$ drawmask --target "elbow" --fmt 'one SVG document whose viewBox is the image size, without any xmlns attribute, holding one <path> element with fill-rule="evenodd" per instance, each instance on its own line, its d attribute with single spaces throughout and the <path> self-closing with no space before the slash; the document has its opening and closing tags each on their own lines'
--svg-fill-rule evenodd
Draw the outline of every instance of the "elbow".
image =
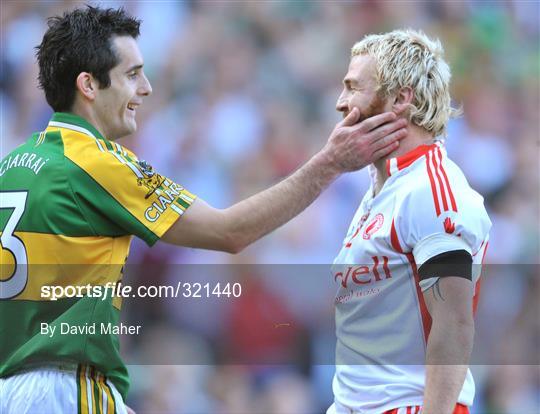
<svg viewBox="0 0 540 414">
<path fill-rule="evenodd" d="M 449 321 L 434 321 L 428 340 L 428 349 L 426 359 L 427 364 L 456 365 L 468 365 L 473 348 L 474 338 L 474 325 L 467 321 L 459 321 L 452 319 Z"/>
<path fill-rule="evenodd" d="M 472 344 L 474 340 L 475 329 L 474 320 L 472 318 L 458 322 L 458 328 L 459 332 L 461 332 L 466 343 L 470 343 Z"/>
<path fill-rule="evenodd" d="M 452 317 L 442 323 L 448 331 L 457 333 L 461 335 L 468 335 L 474 332 L 475 327 L 473 318 L 468 316 L 461 317 Z"/>
<path fill-rule="evenodd" d="M 466 357 L 462 362 L 468 362 L 474 345 L 474 324 L 468 323 L 460 323 L 456 331 L 456 343 L 458 347 L 462 349 L 463 352 Z"/>
<path fill-rule="evenodd" d="M 218 235 L 220 247 L 220 250 L 232 254 L 237 254 L 241 252 L 254 241 L 253 231 L 246 231 L 246 226 L 241 223 L 241 219 L 232 215 L 232 210 L 230 209 L 221 210 L 220 222 L 220 226 L 215 226 L 214 229 Z"/>
<path fill-rule="evenodd" d="M 456 327 L 456 337 L 459 343 L 465 348 L 471 348 L 473 344 L 474 340 L 474 322 L 468 321 L 461 321 L 457 322 Z"/>
<path fill-rule="evenodd" d="M 474 319 L 472 313 L 473 312 L 463 312 L 462 314 L 456 315 L 456 316 L 453 321 L 454 326 L 455 326 L 458 331 L 467 332 L 474 332 L 475 325 L 474 323 Z"/>
<path fill-rule="evenodd" d="M 233 246 L 227 250 L 226 251 L 227 253 L 232 254 L 234 255 L 239 253 L 243 251 L 244 249 L 243 247 L 237 246 Z"/>
<path fill-rule="evenodd" d="M 243 246 L 239 244 L 233 244 L 235 243 L 231 244 L 228 244 L 224 246 L 223 251 L 230 254 L 237 254 L 244 250 L 245 246 Z"/>
<path fill-rule="evenodd" d="M 237 254 L 243 251 L 247 247 L 249 243 L 245 242 L 240 238 L 231 233 L 230 233 L 224 237 L 222 250 L 227 253 L 232 254 Z"/>
<path fill-rule="evenodd" d="M 453 317 L 442 321 L 435 322 L 434 336 L 438 338 L 433 340 L 446 344 L 445 346 L 451 343 L 463 350 L 468 350 L 472 347 L 474 340 L 474 334 L 475 328 L 473 319 L 468 317 L 460 318 Z"/>
</svg>

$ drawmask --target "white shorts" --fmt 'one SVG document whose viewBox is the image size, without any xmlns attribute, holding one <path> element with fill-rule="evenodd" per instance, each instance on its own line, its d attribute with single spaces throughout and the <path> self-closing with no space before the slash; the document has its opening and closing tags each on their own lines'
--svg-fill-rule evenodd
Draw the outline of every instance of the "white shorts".
<svg viewBox="0 0 540 414">
<path fill-rule="evenodd" d="M 73 414 L 77 413 L 86 414 L 127 414 L 123 399 L 113 384 L 100 373 L 85 365 L 65 365 L 55 364 L 21 372 L 9 377 L 0 379 L 0 414 L 54 414 L 59 413 Z"/>
</svg>

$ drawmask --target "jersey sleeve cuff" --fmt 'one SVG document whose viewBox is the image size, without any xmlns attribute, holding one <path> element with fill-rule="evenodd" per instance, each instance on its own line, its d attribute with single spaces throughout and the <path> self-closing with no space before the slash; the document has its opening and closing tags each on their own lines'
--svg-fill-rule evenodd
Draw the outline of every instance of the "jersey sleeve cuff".
<svg viewBox="0 0 540 414">
<path fill-rule="evenodd" d="M 418 268 L 420 266 L 433 257 L 445 252 L 459 250 L 464 250 L 470 254 L 471 254 L 471 249 L 468 245 L 462 238 L 455 235 L 444 233 L 437 233 L 426 237 L 416 244 L 416 245 L 413 249 L 413 255 Z"/>
<path fill-rule="evenodd" d="M 198 197 L 184 189 L 182 189 L 180 194 L 167 209 L 157 222 L 157 225 L 150 229 L 155 237 L 145 240 L 150 247 L 158 241 L 173 225 L 185 212 L 192 204 L 195 200 Z"/>
</svg>

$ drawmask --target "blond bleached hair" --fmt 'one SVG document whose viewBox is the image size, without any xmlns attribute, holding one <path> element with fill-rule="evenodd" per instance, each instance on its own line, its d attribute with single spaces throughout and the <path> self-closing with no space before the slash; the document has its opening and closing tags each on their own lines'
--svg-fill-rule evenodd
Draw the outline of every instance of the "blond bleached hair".
<svg viewBox="0 0 540 414">
<path fill-rule="evenodd" d="M 451 73 L 449 66 L 443 58 L 444 51 L 439 39 L 430 39 L 423 32 L 408 29 L 392 31 L 388 33 L 367 35 L 353 46 L 350 56 L 367 55 L 375 59 L 377 90 L 380 96 L 387 98 L 397 93 L 401 87 L 409 87 L 413 90 L 414 94 L 409 113 L 409 119 L 415 124 L 425 129 L 436 137 L 441 135 L 446 136 L 446 129 L 449 119 L 458 116 L 462 110 L 452 108 L 449 88 Z"/>
</svg>

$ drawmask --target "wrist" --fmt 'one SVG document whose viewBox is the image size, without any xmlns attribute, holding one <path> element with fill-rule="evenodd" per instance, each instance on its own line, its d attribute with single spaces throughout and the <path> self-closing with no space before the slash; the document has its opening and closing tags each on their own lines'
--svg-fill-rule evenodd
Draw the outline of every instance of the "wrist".
<svg viewBox="0 0 540 414">
<path fill-rule="evenodd" d="M 334 158 L 323 149 L 319 152 L 313 156 L 309 162 L 316 170 L 320 175 L 322 177 L 330 181 L 334 181 L 337 177 L 343 173 L 340 169 Z"/>
</svg>

